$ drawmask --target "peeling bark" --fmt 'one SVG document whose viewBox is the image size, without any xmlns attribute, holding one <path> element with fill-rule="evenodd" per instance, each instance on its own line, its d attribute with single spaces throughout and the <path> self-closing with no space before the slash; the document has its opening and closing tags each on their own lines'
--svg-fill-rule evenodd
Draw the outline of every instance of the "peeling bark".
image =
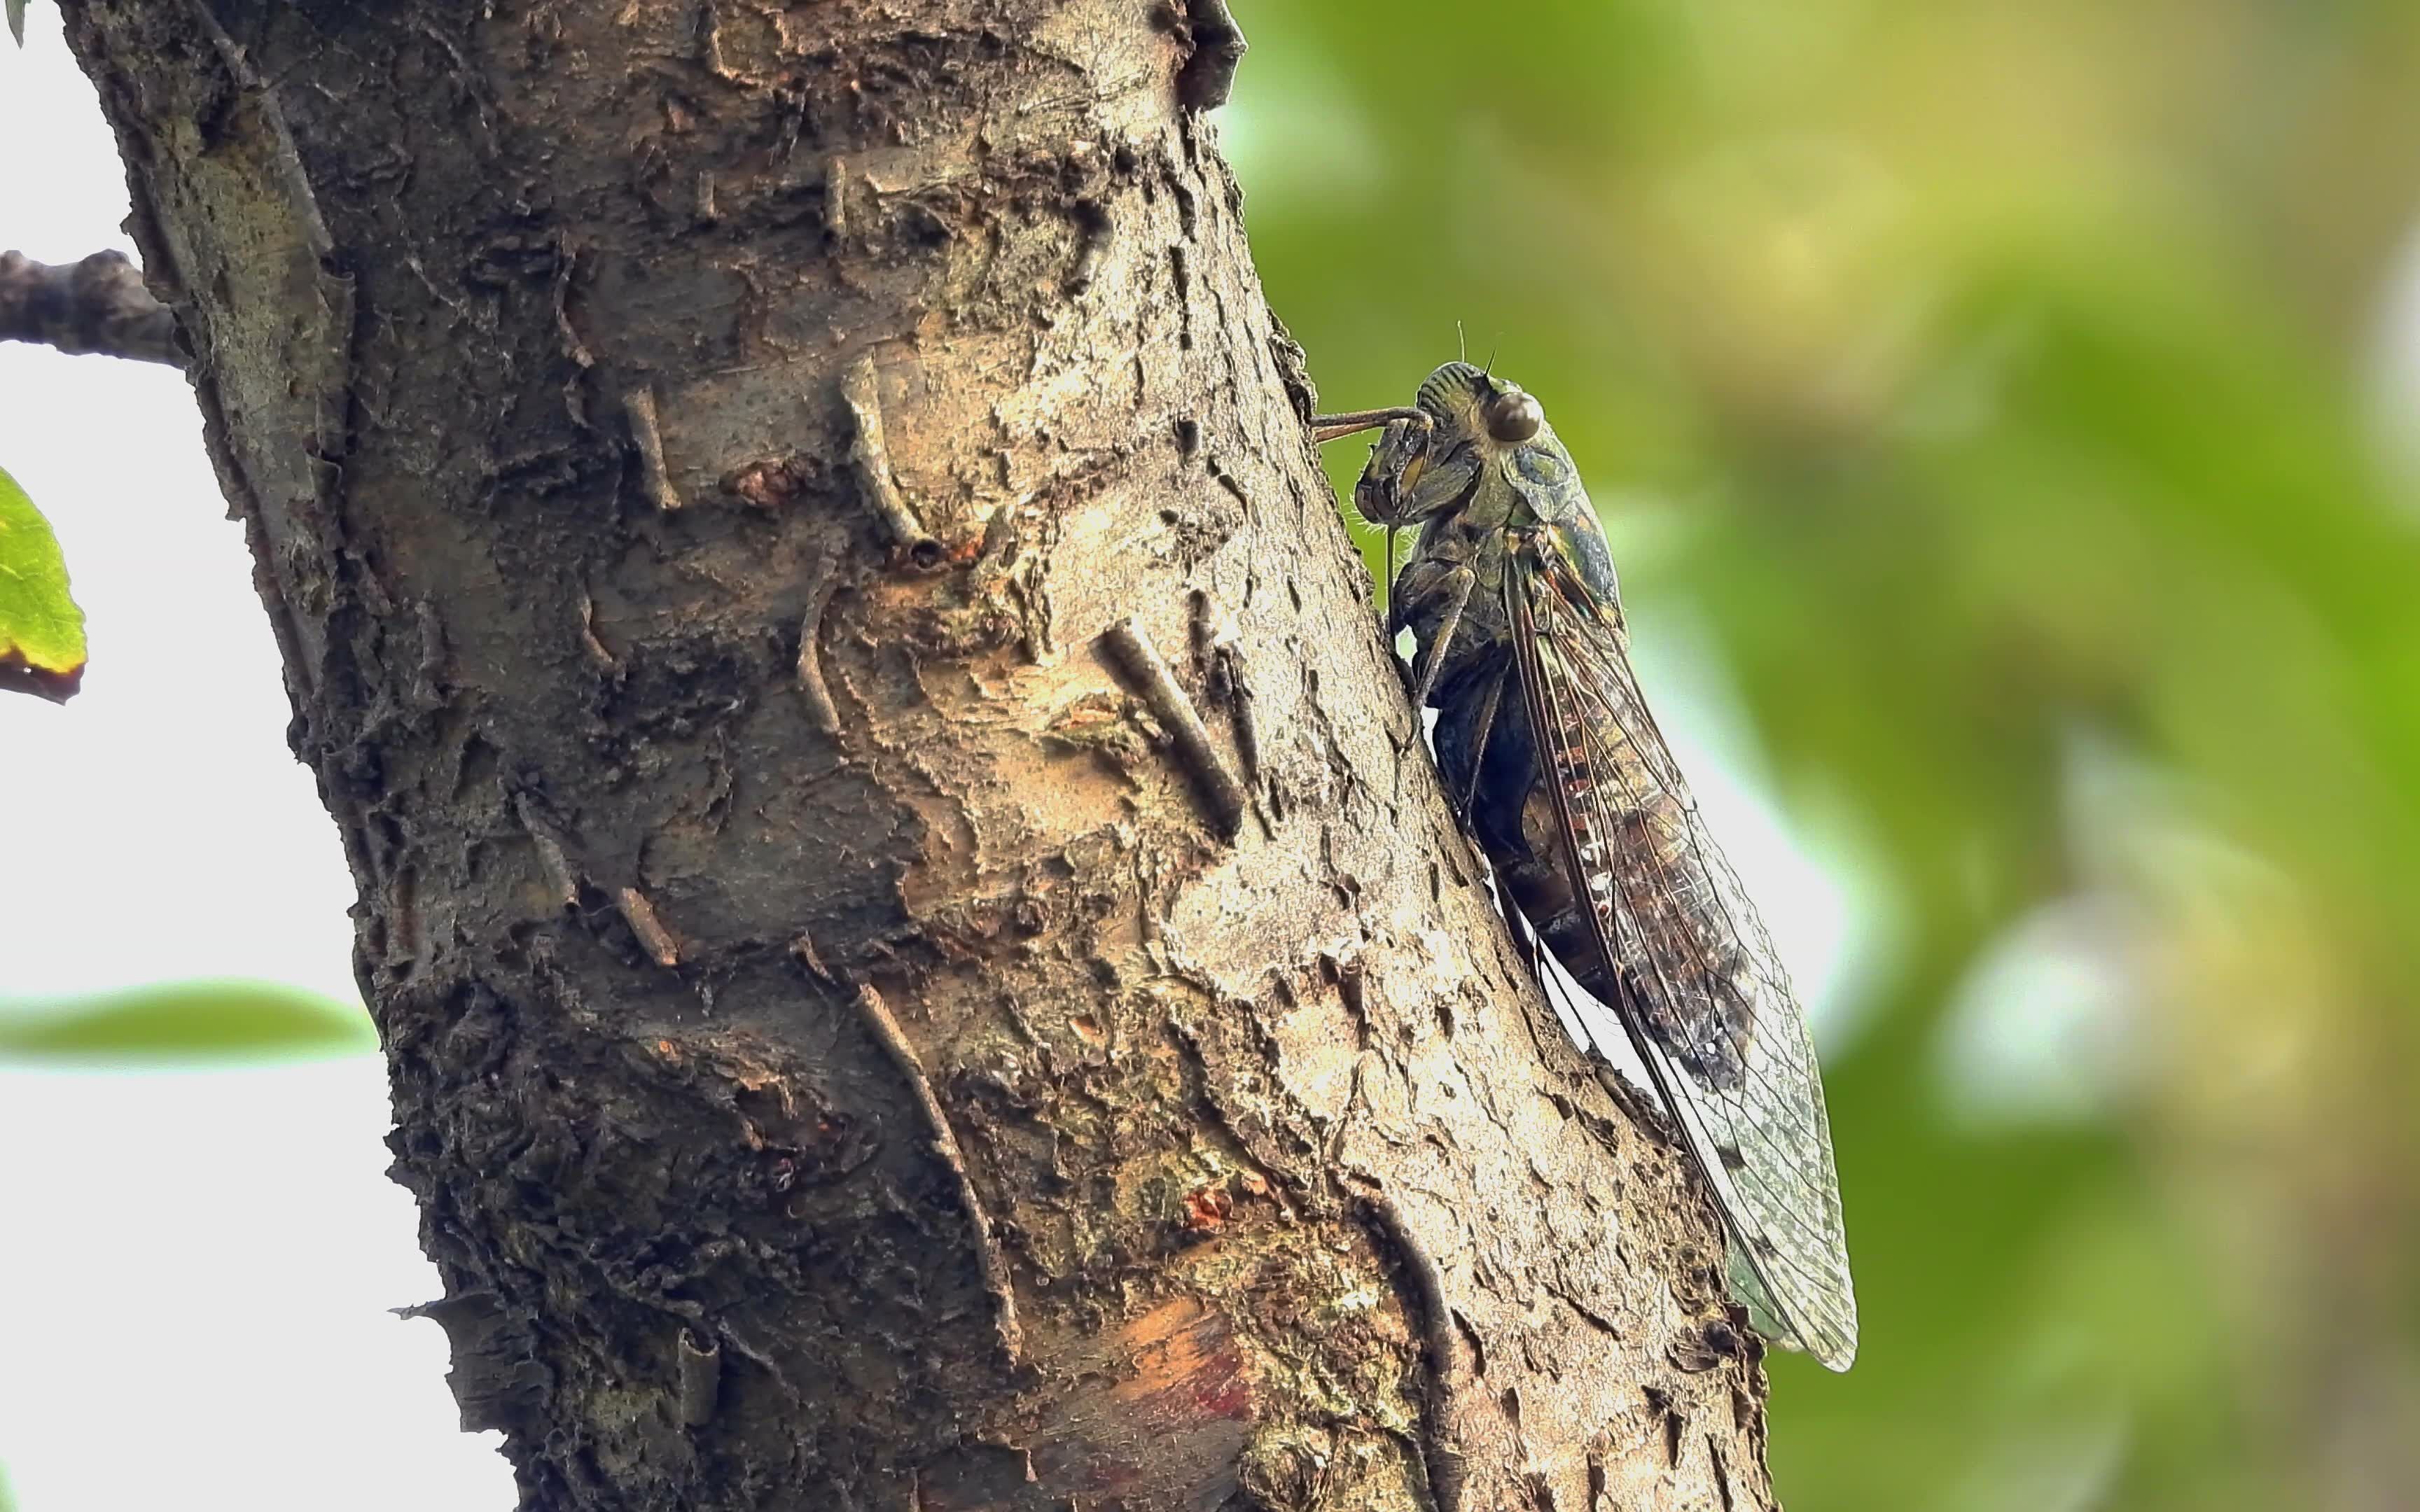
<svg viewBox="0 0 2420 1512">
<path fill-rule="evenodd" d="M 498 1427 L 533 1507 L 1722 1507 L 1764 1505 L 1761 1371 L 1720 1297 L 1720 1240 L 1676 1158 L 1596 1087 L 1528 985 L 1432 779 L 1306 432 L 1310 386 L 1250 272 L 1236 191 L 1193 100 L 1241 53 L 1222 6 L 987 0 L 800 5 L 766 0 L 66 0 L 70 33 L 120 137 L 148 273 L 184 327 L 209 444 L 287 658 L 296 753 L 315 770 L 359 885 L 357 964 L 393 1068 L 396 1175 L 419 1198 L 467 1425 Z"/>
</svg>

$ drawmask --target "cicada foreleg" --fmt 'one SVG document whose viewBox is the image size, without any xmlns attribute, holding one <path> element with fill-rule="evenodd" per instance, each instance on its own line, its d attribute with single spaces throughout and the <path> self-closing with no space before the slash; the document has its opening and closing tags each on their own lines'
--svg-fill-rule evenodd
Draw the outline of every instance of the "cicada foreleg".
<svg viewBox="0 0 2420 1512">
<path fill-rule="evenodd" d="M 1426 411 L 1414 407 L 1389 407 L 1311 417 L 1314 440 L 1322 444 L 1374 428 L 1384 427 L 1354 491 L 1353 515 L 1365 523 L 1377 526 L 1383 531 L 1385 558 L 1380 582 L 1387 600 L 1386 636 L 1390 646 L 1403 626 L 1395 592 L 1396 531 L 1418 521 L 1408 496 L 1424 465 L 1435 420 Z"/>
<path fill-rule="evenodd" d="M 1354 491 L 1354 513 L 1385 531 L 1386 555 L 1383 580 L 1388 598 L 1387 637 L 1391 644 L 1408 619 L 1396 579 L 1394 555 L 1396 531 L 1419 524 L 1454 503 L 1466 490 L 1466 470 L 1436 470 L 1430 467 L 1435 421 L 1429 411 L 1411 408 L 1369 410 L 1315 418 L 1312 422 L 1315 437 L 1324 441 L 1381 425 L 1383 429 Z M 1419 712 L 1427 705 L 1477 579 L 1466 566 L 1423 587 L 1422 596 L 1443 594 L 1442 619 L 1407 683 L 1415 714 L 1412 743 L 1419 743 Z"/>
<path fill-rule="evenodd" d="M 1377 409 L 1312 416 L 1310 422 L 1315 441 L 1321 444 L 1398 422 L 1412 422 L 1425 426 L 1433 423 L 1427 412 L 1413 407 L 1386 407 Z"/>
<path fill-rule="evenodd" d="M 1313 439 L 1323 443 L 1373 428 L 1384 427 L 1354 492 L 1355 512 L 1367 522 L 1391 530 L 1417 523 L 1409 495 L 1424 466 L 1435 422 L 1433 417 L 1419 409 L 1400 407 L 1312 417 Z"/>
<path fill-rule="evenodd" d="M 1432 427 L 1424 414 L 1418 419 L 1396 419 L 1386 425 L 1354 490 L 1355 511 L 1366 521 L 1394 530 L 1420 523 L 1422 517 L 1419 483 L 1427 465 Z"/>
</svg>

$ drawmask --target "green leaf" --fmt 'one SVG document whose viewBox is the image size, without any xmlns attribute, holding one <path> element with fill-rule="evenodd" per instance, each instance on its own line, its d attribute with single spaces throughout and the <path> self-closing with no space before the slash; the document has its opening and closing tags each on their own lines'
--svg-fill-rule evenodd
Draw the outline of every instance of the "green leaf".
<svg viewBox="0 0 2420 1512">
<path fill-rule="evenodd" d="M 13 39 L 21 49 L 24 43 L 24 29 L 23 23 L 26 0 L 6 0 L 7 22 Z"/>
<path fill-rule="evenodd" d="M 23 491 L 5 471 L 0 471 L 0 690 L 23 691 L 62 702 L 78 689 L 86 657 L 83 613 L 70 595 L 65 563 L 54 532 Z"/>
<path fill-rule="evenodd" d="M 154 1063 L 323 1057 L 374 1050 L 377 1038 L 362 1007 L 276 983 L 235 980 L 163 983 L 63 1002 L 0 1002 L 0 1062 Z"/>
</svg>

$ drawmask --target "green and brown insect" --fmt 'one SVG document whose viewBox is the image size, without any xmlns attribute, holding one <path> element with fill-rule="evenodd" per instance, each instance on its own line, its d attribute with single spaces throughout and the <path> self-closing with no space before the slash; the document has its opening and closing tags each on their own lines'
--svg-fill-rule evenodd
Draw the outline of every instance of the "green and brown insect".
<svg viewBox="0 0 2420 1512">
<path fill-rule="evenodd" d="M 1733 1277 L 1762 1331 L 1839 1371 L 1854 1359 L 1857 1329 L 1835 1165 L 1819 1070 L 1804 1014 L 1746 892 L 1716 847 L 1631 671 L 1614 563 L 1578 472 L 1531 394 L 1465 362 L 1443 364 L 1420 385 L 1412 406 L 1313 418 L 1319 441 L 1382 428 L 1354 495 L 1358 514 L 1389 532 L 1418 530 L 1417 542 L 1389 594 L 1389 628 L 1413 631 L 1415 704 L 1439 710 L 1433 739 L 1439 768 L 1471 834 L 1495 869 L 1508 922 L 1526 944 L 1531 929 L 1593 1002 L 1569 1005 L 1600 1053 L 1610 1051 L 1609 1008 L 1714 1194 L 1731 1239 Z"/>
</svg>

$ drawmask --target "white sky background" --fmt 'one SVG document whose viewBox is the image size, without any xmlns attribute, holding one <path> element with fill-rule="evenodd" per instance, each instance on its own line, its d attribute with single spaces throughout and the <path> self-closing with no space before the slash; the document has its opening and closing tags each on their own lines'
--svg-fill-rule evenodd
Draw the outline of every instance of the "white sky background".
<svg viewBox="0 0 2420 1512">
<path fill-rule="evenodd" d="M 208 1503 L 256 1509 L 504 1509 L 514 1496 L 494 1436 L 457 1431 L 440 1329 L 386 1311 L 437 1295 L 436 1273 L 418 1254 L 411 1200 L 383 1176 L 388 1114 L 380 1065 L 368 1057 L 308 1065 L 201 1072 L 40 1072 L 0 1067 L 0 1455 L 23 1512 L 116 1512 Z M 164 368 L 0 344 L 0 458 L 57 529 L 90 626 L 93 663 L 71 705 L 0 698 L 0 779 L 13 797 L 0 825 L 0 998 L 43 997 L 166 980 L 231 976 L 274 979 L 349 998 L 350 887 L 334 829 L 283 739 L 289 710 L 239 527 L 226 519 L 185 380 Z M 1670 621 L 1661 657 L 1642 633 L 1641 666 L 1727 850 L 1756 887 L 1783 953 L 1819 1011 L 1860 997 L 1849 963 L 1874 965 L 1879 916 L 1789 841 L 1771 809 L 1726 771 L 1757 771 L 1752 739 L 1683 615 Z M 0 244 L 54 263 L 126 242 L 123 173 L 91 93 L 60 42 L 56 9 L 37 0 L 23 54 L 0 42 Z M 1251 180 L 1251 124 L 1231 110 L 1225 125 Z"/>
</svg>

